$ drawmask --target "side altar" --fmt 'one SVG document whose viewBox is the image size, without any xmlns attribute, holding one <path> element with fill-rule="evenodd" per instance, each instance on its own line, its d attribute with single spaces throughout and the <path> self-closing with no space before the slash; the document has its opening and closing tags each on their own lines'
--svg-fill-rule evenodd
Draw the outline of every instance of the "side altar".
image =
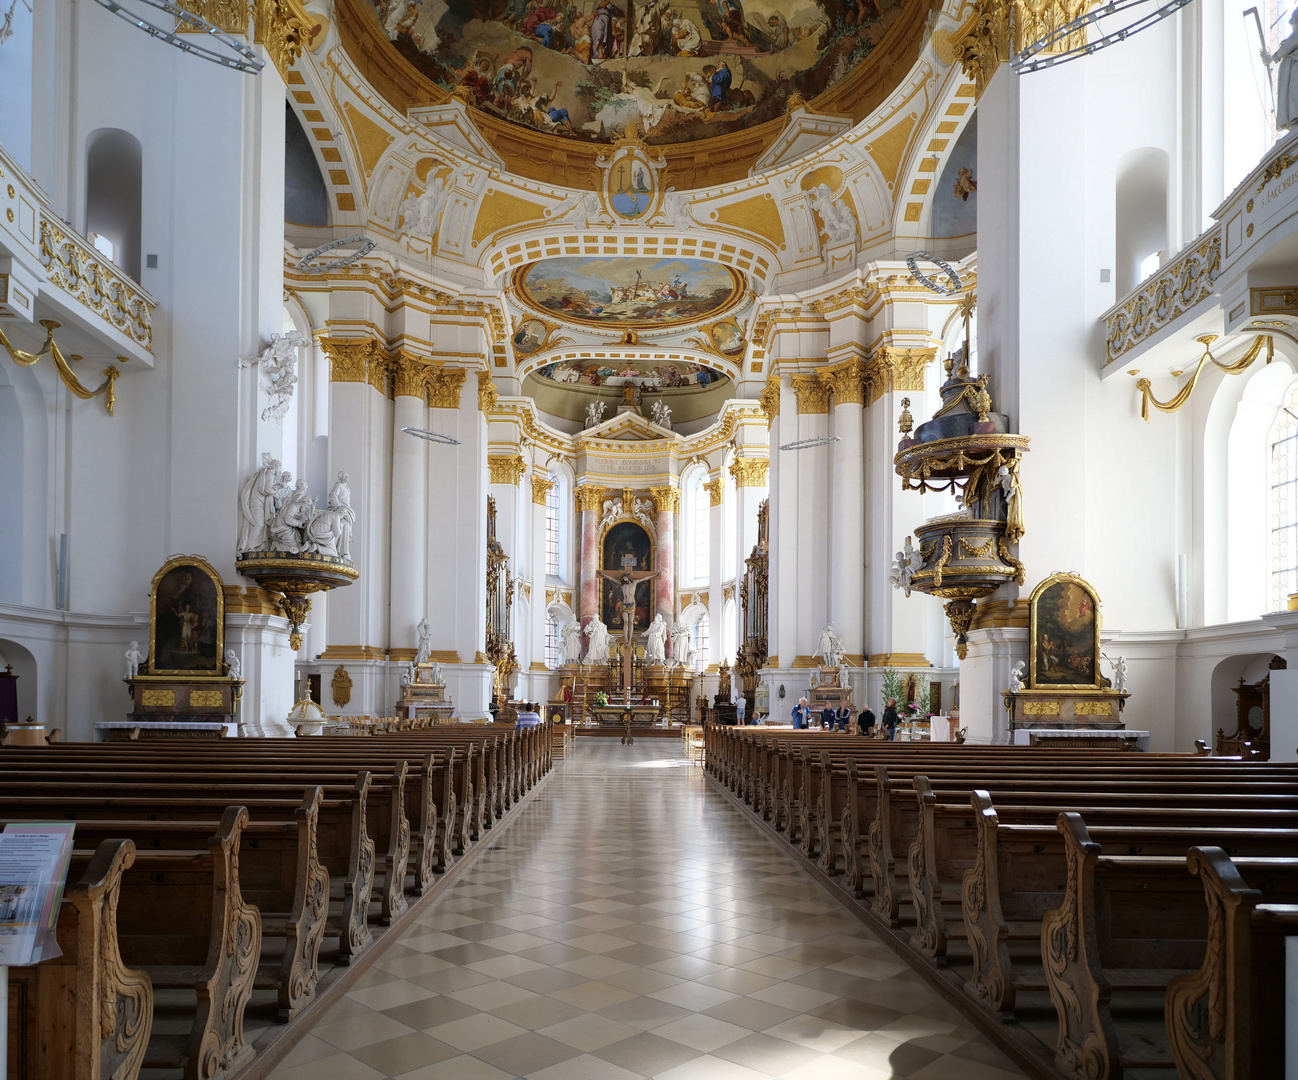
<svg viewBox="0 0 1298 1080">
<path fill-rule="evenodd" d="M 409 665 L 401 680 L 401 692 L 397 705 L 397 714 L 406 719 L 430 719 L 435 723 L 451 723 L 455 706 L 446 693 L 446 683 L 442 673 L 440 663 L 423 661 Z"/>
</svg>

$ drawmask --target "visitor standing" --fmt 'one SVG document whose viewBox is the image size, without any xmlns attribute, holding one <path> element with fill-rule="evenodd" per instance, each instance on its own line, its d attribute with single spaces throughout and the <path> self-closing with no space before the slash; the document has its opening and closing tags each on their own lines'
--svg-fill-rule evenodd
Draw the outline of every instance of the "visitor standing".
<svg viewBox="0 0 1298 1080">
<path fill-rule="evenodd" d="M 889 741 L 895 741 L 897 727 L 899 719 L 896 707 L 897 703 L 896 698 L 889 698 L 882 717 L 882 723 L 887 731 L 887 737 Z"/>
</svg>

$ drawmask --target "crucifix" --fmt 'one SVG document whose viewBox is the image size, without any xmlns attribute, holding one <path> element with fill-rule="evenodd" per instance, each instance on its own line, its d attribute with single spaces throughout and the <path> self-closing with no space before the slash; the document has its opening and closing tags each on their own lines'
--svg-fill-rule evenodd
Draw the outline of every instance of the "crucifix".
<svg viewBox="0 0 1298 1080">
<path fill-rule="evenodd" d="M 628 704 L 630 700 L 632 669 L 634 654 L 633 640 L 636 611 L 636 590 L 639 582 L 650 580 L 659 576 L 659 571 L 652 572 L 624 570 L 619 572 L 597 571 L 600 576 L 616 583 L 620 601 L 623 629 L 623 648 L 622 652 L 623 674 L 623 684 Z"/>
</svg>

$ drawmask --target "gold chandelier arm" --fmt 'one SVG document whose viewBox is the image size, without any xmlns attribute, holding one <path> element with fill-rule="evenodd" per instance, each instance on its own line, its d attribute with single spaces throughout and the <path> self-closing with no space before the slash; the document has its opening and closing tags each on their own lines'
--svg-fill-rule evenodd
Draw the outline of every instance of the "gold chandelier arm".
<svg viewBox="0 0 1298 1080">
<path fill-rule="evenodd" d="M 61 325 L 51 320 L 42 320 L 42 325 L 46 327 L 47 335 L 45 343 L 37 353 L 31 353 L 17 349 L 11 344 L 2 330 L 0 330 L 0 344 L 18 366 L 30 367 L 48 352 L 51 357 L 61 380 L 71 393 L 84 401 L 103 394 L 109 416 L 113 415 L 115 406 L 115 383 L 120 374 L 119 369 L 111 365 L 104 369 L 105 380 L 99 387 L 92 390 L 82 384 L 53 338 L 54 330 Z"/>
<path fill-rule="evenodd" d="M 1141 413 L 1144 420 L 1149 421 L 1149 409 L 1151 405 L 1160 411 L 1170 413 L 1177 411 L 1189 400 L 1206 365 L 1210 362 L 1224 372 L 1230 374 L 1239 374 L 1252 365 L 1265 345 L 1267 350 L 1267 364 L 1271 362 L 1274 354 L 1273 339 L 1270 335 L 1259 335 L 1241 358 L 1231 364 L 1224 364 L 1216 360 L 1206 348 L 1188 382 L 1183 385 L 1174 396 L 1166 401 L 1160 401 L 1153 395 L 1150 379 L 1144 378 L 1137 381 L 1137 389 L 1142 394 Z"/>
</svg>

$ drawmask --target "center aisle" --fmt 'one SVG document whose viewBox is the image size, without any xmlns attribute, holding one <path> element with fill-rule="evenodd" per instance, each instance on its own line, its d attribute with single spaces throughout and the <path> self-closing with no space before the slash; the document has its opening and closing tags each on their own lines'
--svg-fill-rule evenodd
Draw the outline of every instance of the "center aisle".
<svg viewBox="0 0 1298 1080">
<path fill-rule="evenodd" d="M 652 1076 L 661 1080 L 1011 1080 L 1023 1074 L 705 781 L 700 767 L 678 760 L 675 741 L 642 739 L 629 748 L 607 739 L 578 739 L 573 755 L 561 764 L 503 834 L 484 837 L 488 848 L 274 1072 L 274 1080 L 507 1080 L 630 1080 Z"/>
</svg>

